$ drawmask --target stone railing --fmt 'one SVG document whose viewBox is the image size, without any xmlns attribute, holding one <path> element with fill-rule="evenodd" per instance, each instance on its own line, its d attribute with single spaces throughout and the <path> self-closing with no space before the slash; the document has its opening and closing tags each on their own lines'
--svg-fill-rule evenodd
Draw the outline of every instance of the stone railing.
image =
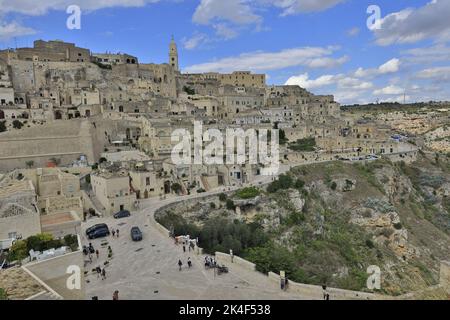
<svg viewBox="0 0 450 320">
<path fill-rule="evenodd" d="M 263 274 L 256 270 L 256 266 L 255 264 L 237 256 L 233 256 L 233 258 L 228 254 L 217 252 L 215 253 L 216 261 L 220 264 L 227 264 L 232 263 L 238 265 L 246 270 L 255 272 L 263 276 L 266 276 L 273 284 L 274 288 L 280 288 L 280 275 L 270 272 L 267 274 Z M 390 299 L 388 297 L 366 292 L 354 291 L 335 288 L 327 288 L 327 292 L 332 300 L 367 300 Z M 323 289 L 321 286 L 304 284 L 289 281 L 287 292 L 298 294 L 299 296 L 312 299 L 323 299 Z"/>
</svg>

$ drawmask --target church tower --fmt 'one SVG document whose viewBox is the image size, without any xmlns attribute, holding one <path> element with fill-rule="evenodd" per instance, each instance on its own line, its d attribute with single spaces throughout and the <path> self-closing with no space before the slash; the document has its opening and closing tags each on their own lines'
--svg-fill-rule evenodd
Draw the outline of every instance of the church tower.
<svg viewBox="0 0 450 320">
<path fill-rule="evenodd" d="M 174 40 L 174 39 L 173 35 L 170 43 L 169 56 L 169 61 L 170 65 L 174 68 L 175 71 L 179 71 L 179 66 L 178 55 L 177 46 Z"/>
</svg>

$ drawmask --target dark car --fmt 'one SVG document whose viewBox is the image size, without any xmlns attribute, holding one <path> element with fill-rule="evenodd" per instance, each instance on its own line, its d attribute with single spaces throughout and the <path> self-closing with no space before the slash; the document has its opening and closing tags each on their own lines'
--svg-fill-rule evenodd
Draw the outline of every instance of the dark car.
<svg viewBox="0 0 450 320">
<path fill-rule="evenodd" d="M 141 230 L 137 227 L 132 227 L 131 230 L 131 237 L 133 241 L 141 241 L 143 237 Z"/>
<path fill-rule="evenodd" d="M 110 235 L 110 232 L 108 228 L 99 228 L 88 234 L 88 238 L 90 239 L 94 239 L 102 237 L 105 237 Z"/>
<path fill-rule="evenodd" d="M 131 214 L 130 213 L 128 210 L 123 210 L 121 211 L 120 211 L 114 214 L 113 217 L 116 219 L 124 218 L 126 217 L 130 217 Z"/>
<path fill-rule="evenodd" d="M 100 223 L 102 224 L 97 224 L 91 227 L 86 230 L 86 235 L 89 236 L 89 234 L 97 230 L 98 229 L 109 229 L 107 225 L 104 223 Z"/>
</svg>

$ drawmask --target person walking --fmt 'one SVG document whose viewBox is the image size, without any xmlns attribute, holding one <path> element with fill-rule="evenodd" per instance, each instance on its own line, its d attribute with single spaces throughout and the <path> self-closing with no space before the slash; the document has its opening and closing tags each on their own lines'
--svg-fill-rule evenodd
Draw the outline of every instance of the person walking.
<svg viewBox="0 0 450 320">
<path fill-rule="evenodd" d="M 115 231 L 113 228 L 111 232 L 113 237 L 114 237 L 116 232 Z"/>
<path fill-rule="evenodd" d="M 180 272 L 183 264 L 180 258 L 178 262 L 179 270 Z"/>
<path fill-rule="evenodd" d="M 119 237 L 119 229 L 116 230 L 117 237 Z"/>
<path fill-rule="evenodd" d="M 186 248 L 184 244 L 183 245 L 183 252 L 185 253 L 186 252 Z"/>
<path fill-rule="evenodd" d="M 90 252 L 88 255 L 90 263 L 92 263 L 92 255 Z"/>
<path fill-rule="evenodd" d="M 99 258 L 99 250 L 98 249 L 95 251 L 97 259 Z"/>
<path fill-rule="evenodd" d="M 190 257 L 189 257 L 187 261 L 188 265 L 188 268 L 191 268 L 192 264 Z"/>
<path fill-rule="evenodd" d="M 102 278 L 102 280 L 105 280 L 106 278 L 106 271 L 104 267 L 101 272 Z"/>
<path fill-rule="evenodd" d="M 113 300 L 119 300 L 119 292 L 117 289 L 115 292 L 114 290 L 113 296 Z"/>
<path fill-rule="evenodd" d="M 101 269 L 98 265 L 96 268 L 97 276 L 97 278 L 99 278 L 101 273 Z"/>
</svg>

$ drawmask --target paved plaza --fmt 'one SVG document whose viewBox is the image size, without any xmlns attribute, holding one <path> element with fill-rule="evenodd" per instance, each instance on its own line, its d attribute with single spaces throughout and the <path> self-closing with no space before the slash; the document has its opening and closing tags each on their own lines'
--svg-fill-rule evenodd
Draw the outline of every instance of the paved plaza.
<svg viewBox="0 0 450 320">
<path fill-rule="evenodd" d="M 225 300 L 238 299 L 300 299 L 301 297 L 281 291 L 264 275 L 246 270 L 234 264 L 227 264 L 230 272 L 226 274 L 216 275 L 213 269 L 205 270 L 204 265 L 204 257 L 193 252 L 183 253 L 183 248 L 156 228 L 153 217 L 154 211 L 163 205 L 181 200 L 179 197 L 165 200 L 153 199 L 141 203 L 145 208 L 138 212 L 133 212 L 131 217 L 117 220 L 112 218 L 97 218 L 89 220 L 83 227 L 82 241 L 86 246 L 90 241 L 100 254 L 98 259 L 93 255 L 91 264 L 86 256 L 86 298 L 91 299 L 94 295 L 101 299 L 112 299 L 112 295 L 115 290 L 119 290 L 119 299 L 220 299 Z M 88 240 L 84 234 L 84 230 L 90 226 L 102 222 L 107 223 L 109 227 L 120 230 L 119 237 L 110 236 L 102 239 Z M 132 242 L 130 235 L 130 228 L 137 225 L 143 232 L 143 240 L 139 242 Z M 102 280 L 91 270 L 98 266 L 104 267 L 104 261 L 110 261 L 106 268 L 106 279 Z M 112 248 L 114 258 L 108 259 L 108 245 Z M 177 262 L 180 258 L 183 262 L 183 269 L 179 271 Z M 188 268 L 187 262 L 189 256 L 193 264 L 192 268 Z M 187 199 L 195 197 L 190 195 Z"/>
</svg>

